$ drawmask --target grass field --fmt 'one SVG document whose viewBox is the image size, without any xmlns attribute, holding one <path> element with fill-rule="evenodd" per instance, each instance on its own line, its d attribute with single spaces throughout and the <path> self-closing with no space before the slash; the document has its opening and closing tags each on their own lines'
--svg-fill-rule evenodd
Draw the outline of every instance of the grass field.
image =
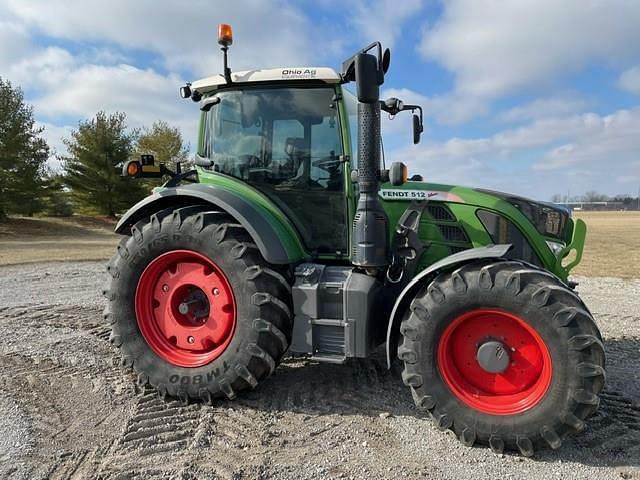
<svg viewBox="0 0 640 480">
<path fill-rule="evenodd" d="M 574 217 L 583 219 L 587 225 L 587 238 L 582 261 L 572 273 L 579 275 L 592 276 L 605 276 L 627 278 L 640 278 L 640 212 L 623 212 L 574 212 Z"/>
<path fill-rule="evenodd" d="M 12 218 L 5 222 L 0 223 L 0 265 L 4 265 L 48 261 L 93 260 L 107 259 L 112 255 L 120 237 L 112 232 L 116 222 L 108 219 L 88 217 L 73 217 L 68 219 L 58 218 Z"/>
<path fill-rule="evenodd" d="M 106 260 L 111 256 L 119 239 L 113 232 L 114 222 L 111 220 L 87 217 L 74 217 L 70 219 L 46 218 L 14 218 L 5 223 L 0 223 L 0 265 L 49 261 L 80 260 Z M 584 219 L 588 227 L 587 240 L 582 262 L 572 273 L 587 276 L 605 276 L 627 278 L 640 278 L 640 212 L 575 212 L 575 217 Z"/>
</svg>

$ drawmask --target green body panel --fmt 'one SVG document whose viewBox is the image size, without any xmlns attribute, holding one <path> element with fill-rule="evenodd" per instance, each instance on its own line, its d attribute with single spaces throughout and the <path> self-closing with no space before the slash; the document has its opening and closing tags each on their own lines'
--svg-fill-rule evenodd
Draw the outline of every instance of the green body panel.
<svg viewBox="0 0 640 480">
<path fill-rule="evenodd" d="M 244 198 L 253 204 L 258 206 L 259 211 L 269 223 L 275 228 L 291 262 L 294 263 L 309 259 L 309 255 L 306 253 L 298 234 L 294 227 L 281 210 L 274 205 L 267 197 L 255 189 L 243 182 L 228 176 L 216 173 L 197 167 L 199 180 L 200 183 L 205 184 L 214 185 Z"/>
<path fill-rule="evenodd" d="M 542 236 L 526 216 L 513 205 L 499 196 L 470 188 L 423 182 L 410 181 L 401 186 L 393 186 L 388 183 L 381 185 L 381 190 L 390 190 L 396 192 L 406 192 L 406 197 L 386 198 L 381 195 L 381 203 L 389 218 L 389 236 L 393 238 L 395 228 L 401 216 L 413 200 L 428 200 L 430 206 L 444 205 L 456 219 L 434 218 L 426 209 L 421 219 L 419 233 L 421 240 L 429 245 L 422 254 L 416 273 L 439 260 L 461 250 L 493 244 L 492 239 L 476 215 L 478 209 L 487 210 L 501 215 L 513 223 L 526 239 L 544 267 L 563 280 L 567 279 L 569 272 L 581 259 L 586 232 L 585 222 L 569 220 L 567 231 L 572 239 L 557 257 L 553 254 L 546 242 L 553 239 Z M 348 232 L 349 244 L 348 255 L 337 256 L 326 254 L 314 257 L 306 249 L 296 229 L 283 212 L 268 198 L 256 189 L 237 179 L 198 167 L 199 182 L 224 188 L 257 204 L 265 217 L 275 227 L 292 263 L 313 259 L 317 261 L 336 261 L 346 264 L 350 263 L 351 245 L 351 231 Z M 344 165 L 344 188 L 347 225 L 351 224 L 355 213 L 357 198 L 357 184 L 350 179 L 356 153 L 352 151 L 351 130 L 349 126 L 349 118 L 343 95 L 342 86 L 336 84 L 335 88 L 345 160 Z M 205 117 L 202 113 L 199 131 L 198 151 L 202 151 Z M 563 258 L 575 251 L 575 259 L 563 267 Z M 454 239 L 443 236 L 445 228 L 459 236 Z"/>
<path fill-rule="evenodd" d="M 567 227 L 573 230 L 573 240 L 557 258 L 545 242 L 553 239 L 542 236 L 531 223 L 528 218 L 509 202 L 497 196 L 470 188 L 423 182 L 410 181 L 401 186 L 393 186 L 387 183 L 381 186 L 381 190 L 406 191 L 409 195 L 395 199 L 380 199 L 389 218 L 390 234 L 392 236 L 396 224 L 412 198 L 428 200 L 432 205 L 445 205 L 455 217 L 457 221 L 437 220 L 425 211 L 421 220 L 419 233 L 422 240 L 430 243 L 430 247 L 425 250 L 419 264 L 419 270 L 462 248 L 471 248 L 492 244 L 492 240 L 476 214 L 478 208 L 498 213 L 513 223 L 528 241 L 545 268 L 565 281 L 570 271 L 580 260 L 585 237 L 584 222 L 578 221 L 579 228 L 574 228 L 572 224 Z M 441 226 L 460 226 L 466 233 L 467 241 L 451 241 L 443 237 Z M 572 250 L 576 251 L 576 259 L 570 264 L 563 267 L 561 259 Z M 424 192 L 423 196 L 413 192 Z"/>
</svg>

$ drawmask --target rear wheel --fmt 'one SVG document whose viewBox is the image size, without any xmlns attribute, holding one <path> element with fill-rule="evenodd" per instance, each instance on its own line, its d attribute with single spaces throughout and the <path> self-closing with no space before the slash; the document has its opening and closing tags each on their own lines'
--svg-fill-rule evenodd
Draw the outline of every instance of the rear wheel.
<svg viewBox="0 0 640 480">
<path fill-rule="evenodd" d="M 187 402 L 189 398 L 207 400 L 222 396 L 233 398 L 239 391 L 254 387 L 272 372 L 288 347 L 292 330 L 290 286 L 283 275 L 265 261 L 245 230 L 225 213 L 195 206 L 161 211 L 133 227 L 131 237 L 124 238 L 108 267 L 111 279 L 105 294 L 108 300 L 105 316 L 112 324 L 111 341 L 121 350 L 123 362 L 137 370 L 139 383 L 155 386 L 161 395 L 176 396 Z"/>
<path fill-rule="evenodd" d="M 552 275 L 519 263 L 503 262 L 468 264 L 453 272 L 441 274 L 416 295 L 402 322 L 398 356 L 404 363 L 403 380 L 410 387 L 417 406 L 428 411 L 440 429 L 452 429 L 464 444 L 487 444 L 495 451 L 518 450 L 524 455 L 532 455 L 535 449 L 545 447 L 558 448 L 566 435 L 584 429 L 584 419 L 595 412 L 599 402 L 598 395 L 604 384 L 604 349 L 599 332 L 589 312 L 580 299 Z"/>
</svg>

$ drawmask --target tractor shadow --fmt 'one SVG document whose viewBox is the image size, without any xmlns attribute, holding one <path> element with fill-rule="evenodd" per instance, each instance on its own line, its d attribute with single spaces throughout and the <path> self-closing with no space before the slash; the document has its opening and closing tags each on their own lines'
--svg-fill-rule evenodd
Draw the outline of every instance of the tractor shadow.
<svg viewBox="0 0 640 480">
<path fill-rule="evenodd" d="M 401 367 L 397 362 L 387 371 L 384 351 L 378 351 L 369 359 L 353 359 L 343 365 L 320 364 L 304 358 L 286 357 L 273 376 L 257 389 L 246 393 L 234 401 L 246 407 L 269 412 L 291 412 L 312 416 L 335 415 L 376 417 L 387 413 L 395 417 L 413 417 L 425 420 L 425 434 L 443 435 L 430 422 L 428 416 L 416 409 L 408 389 L 402 383 L 400 376 Z M 532 460 L 543 462 L 573 462 L 594 466 L 640 466 L 640 338 L 627 337 L 605 341 L 607 357 L 607 379 L 604 391 L 600 394 L 601 404 L 597 413 L 587 421 L 587 428 L 582 433 L 564 440 L 561 448 L 557 452 L 549 449 L 537 451 Z"/>
</svg>

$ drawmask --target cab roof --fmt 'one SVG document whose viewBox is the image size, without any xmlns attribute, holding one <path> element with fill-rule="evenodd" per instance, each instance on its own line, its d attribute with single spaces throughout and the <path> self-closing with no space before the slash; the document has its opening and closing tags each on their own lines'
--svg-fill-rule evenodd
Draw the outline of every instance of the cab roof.
<svg viewBox="0 0 640 480">
<path fill-rule="evenodd" d="M 243 84 L 300 81 L 317 81 L 331 84 L 340 83 L 342 80 L 339 74 L 333 69 L 326 67 L 293 67 L 289 68 L 284 68 L 262 69 L 234 72 L 230 73 L 233 84 Z M 197 91 L 202 94 L 227 86 L 227 83 L 223 75 L 220 74 L 208 77 L 193 82 L 191 86 L 191 91 Z"/>
</svg>

